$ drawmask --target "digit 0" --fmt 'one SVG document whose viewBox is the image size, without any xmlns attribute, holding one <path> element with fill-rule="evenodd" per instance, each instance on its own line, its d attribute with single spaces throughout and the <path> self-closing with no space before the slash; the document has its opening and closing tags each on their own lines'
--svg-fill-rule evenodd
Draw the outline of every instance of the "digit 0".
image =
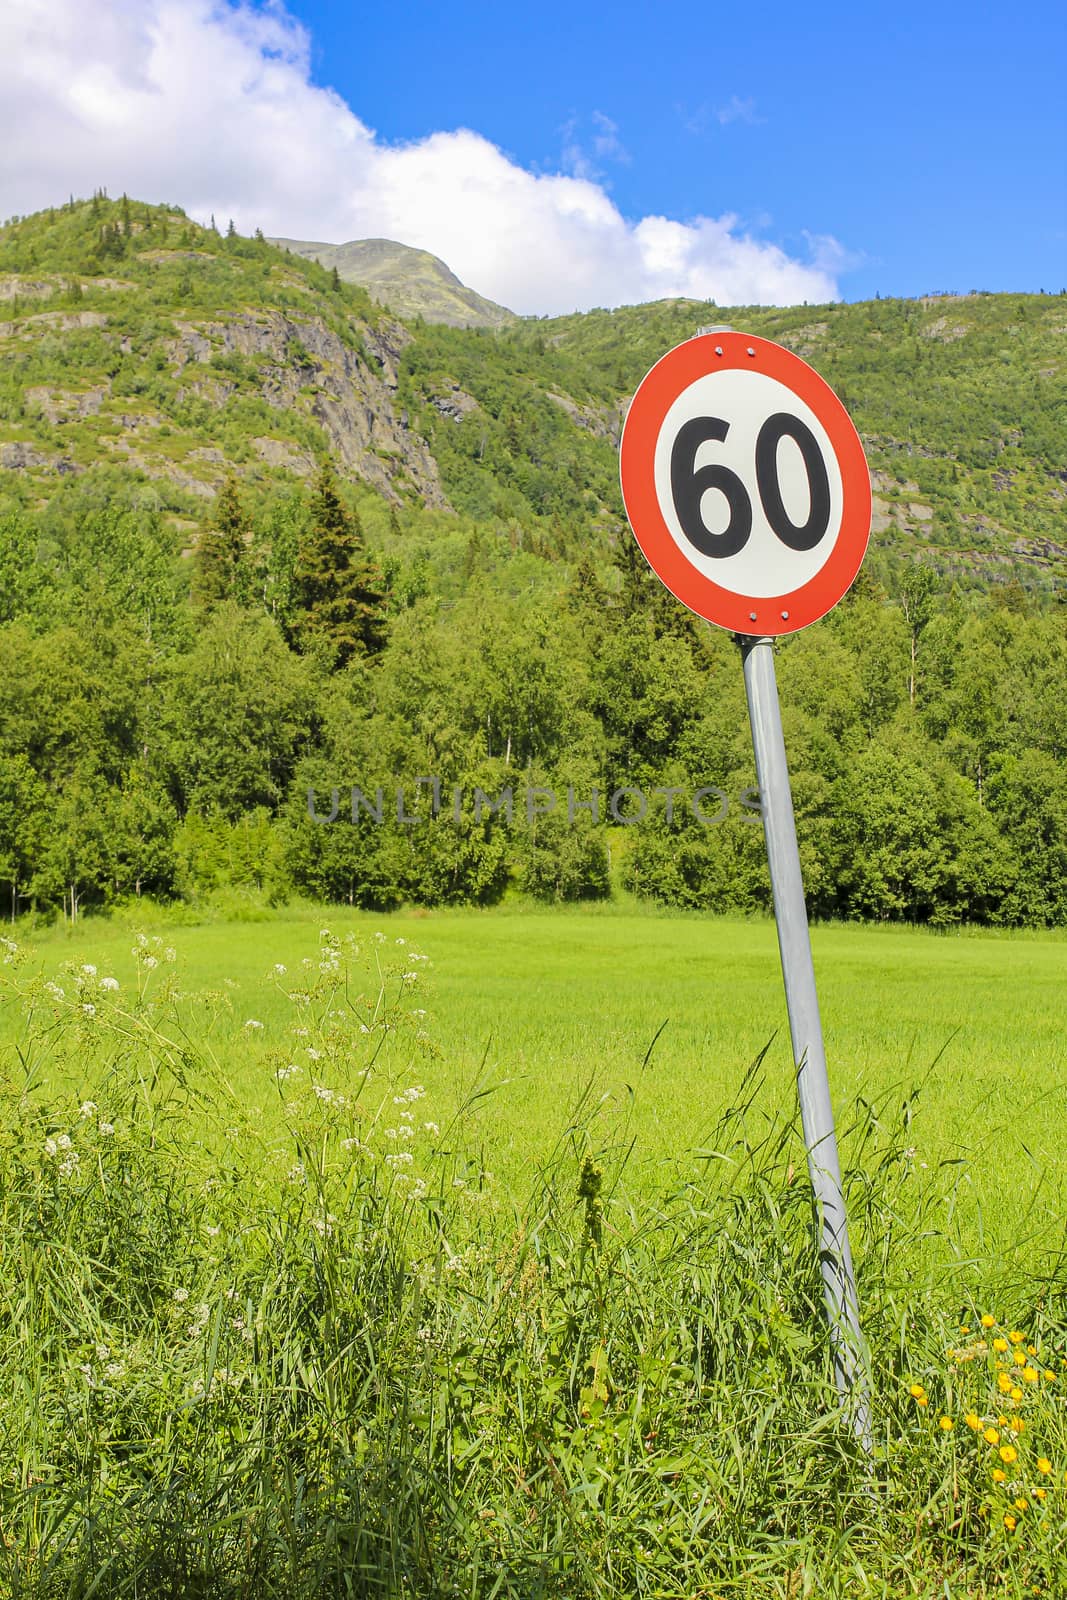
<svg viewBox="0 0 1067 1600">
<path fill-rule="evenodd" d="M 824 536 L 829 526 L 831 506 L 829 480 L 823 456 L 814 434 L 801 419 L 788 413 L 780 412 L 768 417 L 760 429 L 755 450 L 757 486 L 767 520 L 777 537 L 788 547 L 798 552 L 811 550 Z M 778 467 L 778 448 L 782 438 L 793 438 L 800 449 L 808 481 L 809 493 L 809 512 L 806 522 L 800 525 L 793 523 L 783 502 Z"/>
</svg>

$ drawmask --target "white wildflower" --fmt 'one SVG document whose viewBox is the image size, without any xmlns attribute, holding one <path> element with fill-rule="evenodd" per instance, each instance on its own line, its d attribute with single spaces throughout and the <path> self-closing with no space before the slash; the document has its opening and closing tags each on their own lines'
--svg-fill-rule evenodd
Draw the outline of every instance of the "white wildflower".
<svg viewBox="0 0 1067 1600">
<path fill-rule="evenodd" d="M 280 976 L 286 975 L 287 969 L 285 965 L 281 963 L 275 963 L 273 970 L 275 975 Z"/>
<path fill-rule="evenodd" d="M 189 1298 L 189 1290 L 183 1287 L 179 1287 L 173 1291 L 173 1300 L 178 1303 L 183 1303 Z"/>
<path fill-rule="evenodd" d="M 151 970 L 158 966 L 158 962 L 157 957 L 150 955 L 144 957 L 142 963 L 145 968 Z"/>
<path fill-rule="evenodd" d="M 432 1121 L 428 1121 L 423 1124 L 424 1131 L 434 1136 L 438 1136 L 440 1132 L 439 1125 Z"/>
<path fill-rule="evenodd" d="M 290 1063 L 290 1064 L 277 1070 L 276 1075 L 277 1079 L 281 1081 L 285 1081 L 289 1078 L 300 1073 L 302 1069 L 298 1064 Z"/>
<path fill-rule="evenodd" d="M 108 1363 L 104 1369 L 104 1375 L 109 1379 L 114 1380 L 122 1376 L 126 1370 L 124 1366 L 121 1362 L 113 1361 Z"/>
<path fill-rule="evenodd" d="M 321 1059 L 321 1051 L 313 1047 L 306 1047 L 306 1053 L 311 1061 L 316 1061 Z"/>
<path fill-rule="evenodd" d="M 80 969 L 82 974 L 91 978 L 97 976 L 97 967 L 92 964 L 84 964 Z"/>
<path fill-rule="evenodd" d="M 79 1114 L 82 1119 L 86 1119 L 93 1115 L 98 1109 L 96 1103 L 88 1100 L 80 1106 Z"/>
<path fill-rule="evenodd" d="M 107 1359 L 110 1354 L 110 1347 L 103 1343 L 98 1343 L 95 1347 L 95 1352 L 98 1359 L 102 1361 Z"/>
<path fill-rule="evenodd" d="M 96 1012 L 96 1008 L 94 1004 L 86 1002 L 82 1004 L 81 1009 L 84 1014 L 90 1018 L 95 1016 Z"/>
<path fill-rule="evenodd" d="M 394 1168 L 401 1165 L 411 1164 L 414 1158 L 411 1152 L 405 1151 L 400 1151 L 393 1154 L 386 1155 L 385 1160 L 387 1164 Z"/>
<path fill-rule="evenodd" d="M 106 976 L 100 980 L 100 988 L 105 991 L 114 992 L 119 990 L 120 986 L 118 980 L 111 976 Z"/>
<path fill-rule="evenodd" d="M 260 1030 L 265 1026 L 262 1022 L 256 1019 L 248 1019 L 243 1026 L 247 1029 Z"/>
<path fill-rule="evenodd" d="M 169 963 L 173 963 L 176 959 L 176 952 L 174 948 L 168 946 L 164 951 L 164 959 Z"/>
<path fill-rule="evenodd" d="M 54 982 L 50 981 L 44 985 L 45 990 L 54 998 L 62 1001 L 65 997 L 64 991 L 61 986 Z"/>
<path fill-rule="evenodd" d="M 101 1121 L 98 1126 L 99 1133 L 104 1137 L 108 1137 L 114 1134 L 115 1128 L 113 1124 L 105 1121 Z"/>
</svg>

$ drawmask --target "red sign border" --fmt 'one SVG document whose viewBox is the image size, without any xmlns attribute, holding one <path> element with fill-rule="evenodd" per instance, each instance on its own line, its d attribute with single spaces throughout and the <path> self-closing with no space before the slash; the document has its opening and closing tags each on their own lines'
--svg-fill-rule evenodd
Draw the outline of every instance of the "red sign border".
<svg viewBox="0 0 1067 1600">
<path fill-rule="evenodd" d="M 632 531 L 648 563 L 672 594 L 697 615 L 729 631 L 750 636 L 779 636 L 798 631 L 825 616 L 845 594 L 859 571 L 870 537 L 872 494 L 869 469 L 860 438 L 846 409 L 829 385 L 802 358 L 768 340 L 731 331 L 698 335 L 671 349 L 653 366 L 636 391 L 625 419 L 620 446 L 620 474 L 623 500 Z M 819 419 L 837 456 L 842 482 L 842 525 L 831 557 L 813 578 L 793 591 L 779 596 L 745 597 L 714 583 L 688 561 L 665 523 L 655 489 L 655 449 L 660 430 L 670 406 L 690 384 L 718 369 L 756 370 L 779 381 L 806 403 Z"/>
</svg>

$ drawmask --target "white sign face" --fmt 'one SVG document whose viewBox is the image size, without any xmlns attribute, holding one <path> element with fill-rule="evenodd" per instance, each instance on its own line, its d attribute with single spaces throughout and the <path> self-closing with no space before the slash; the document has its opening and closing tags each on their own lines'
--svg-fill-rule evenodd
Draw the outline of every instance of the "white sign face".
<svg viewBox="0 0 1067 1600">
<path fill-rule="evenodd" d="M 840 401 L 812 369 L 792 353 L 765 340 L 721 331 L 691 339 L 662 358 L 638 388 L 626 419 L 621 448 L 622 490 L 631 526 L 646 557 L 665 585 L 692 610 L 731 631 L 755 635 L 790 633 L 824 615 L 844 594 L 859 568 L 870 533 L 871 483 L 860 439 Z"/>
<path fill-rule="evenodd" d="M 703 376 L 683 391 L 665 416 L 655 448 L 655 487 L 662 515 L 679 550 L 708 580 L 744 597 L 769 598 L 796 590 L 816 576 L 831 556 L 841 528 L 843 500 L 840 466 L 826 430 L 811 408 L 780 381 L 757 371 L 726 369 Z M 698 498 L 687 493 L 687 474 Z M 743 496 L 727 473 L 743 488 Z"/>
</svg>

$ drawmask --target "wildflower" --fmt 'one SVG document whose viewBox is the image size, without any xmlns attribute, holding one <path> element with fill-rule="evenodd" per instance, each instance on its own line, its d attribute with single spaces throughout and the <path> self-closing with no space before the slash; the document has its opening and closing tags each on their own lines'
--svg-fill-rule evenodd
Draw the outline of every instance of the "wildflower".
<svg viewBox="0 0 1067 1600">
<path fill-rule="evenodd" d="M 1025 1335 L 1017 1330 L 1014 1330 L 1009 1333 L 1009 1339 L 1013 1345 L 1018 1345 L 1024 1343 Z"/>
<path fill-rule="evenodd" d="M 1012 1352 L 1014 1364 L 1022 1366 L 1027 1365 L 1027 1358 L 1024 1351 L 1017 1348 Z"/>
<path fill-rule="evenodd" d="M 84 964 L 81 968 L 81 973 L 88 977 L 95 977 L 97 973 L 97 969 L 95 965 L 91 964 Z"/>
<path fill-rule="evenodd" d="M 1054 1372 L 1050 1370 L 1046 1370 L 1043 1375 L 1046 1382 L 1054 1382 L 1056 1376 Z"/>
<path fill-rule="evenodd" d="M 1027 1353 L 1032 1357 L 1036 1357 L 1037 1353 L 1036 1347 L 1030 1344 L 1027 1348 Z"/>
<path fill-rule="evenodd" d="M 969 1326 L 963 1325 L 960 1328 L 960 1332 L 962 1336 L 967 1336 L 970 1332 Z"/>
<path fill-rule="evenodd" d="M 981 1325 L 986 1328 L 992 1328 L 995 1324 L 995 1319 L 992 1315 L 984 1314 L 981 1318 Z"/>
<path fill-rule="evenodd" d="M 999 1434 L 996 1429 L 990 1426 L 984 1430 L 983 1436 L 988 1443 L 995 1446 L 999 1441 Z"/>
<path fill-rule="evenodd" d="M 96 1012 L 95 1005 L 87 1002 L 82 1004 L 81 1009 L 84 1014 L 91 1018 L 95 1016 Z"/>
<path fill-rule="evenodd" d="M 951 1432 L 953 1429 L 953 1422 L 951 1418 L 947 1416 L 942 1416 L 939 1421 L 939 1425 L 942 1430 L 946 1432 Z"/>
<path fill-rule="evenodd" d="M 172 947 L 166 947 L 164 951 L 164 958 L 166 962 L 173 963 L 176 959 L 176 950 Z"/>
<path fill-rule="evenodd" d="M 1020 1417 L 1013 1417 L 1009 1425 L 1016 1434 L 1020 1434 L 1025 1429 L 1025 1423 Z M 1021 1398 L 1021 1391 L 1017 1391 L 1017 1397 Z"/>
<path fill-rule="evenodd" d="M 86 1101 L 79 1107 L 79 1116 L 84 1120 L 91 1116 L 97 1111 L 97 1107 L 95 1103 L 91 1101 Z"/>
<path fill-rule="evenodd" d="M 964 1419 L 967 1426 L 976 1431 L 980 1428 L 980 1419 L 977 1413 L 967 1413 Z"/>
<path fill-rule="evenodd" d="M 1037 1470 L 1044 1475 L 1049 1475 L 1052 1471 L 1051 1461 L 1044 1457 L 1040 1457 L 1037 1463 Z"/>
<path fill-rule="evenodd" d="M 122 1363 L 115 1361 L 108 1363 L 104 1370 L 105 1376 L 113 1381 L 124 1374 L 125 1369 Z"/>
<path fill-rule="evenodd" d="M 55 999 L 62 1000 L 65 998 L 64 991 L 60 985 L 50 981 L 44 985 L 45 990 Z"/>
<path fill-rule="evenodd" d="M 282 976 L 286 975 L 287 969 L 285 965 L 281 963 L 275 963 L 273 970 L 276 976 Z"/>
<path fill-rule="evenodd" d="M 71 1141 L 70 1136 L 64 1133 L 58 1135 L 55 1141 L 57 1148 L 63 1150 L 71 1150 Z"/>
<path fill-rule="evenodd" d="M 1002 1393 L 1006 1394 L 1011 1392 L 1013 1385 L 1010 1377 L 1006 1373 L 1002 1372 L 998 1377 L 997 1381 L 998 1387 Z"/>
<path fill-rule="evenodd" d="M 385 1158 L 386 1163 L 394 1168 L 401 1165 L 412 1163 L 414 1158 L 411 1152 L 404 1151 L 400 1151 L 393 1154 L 389 1154 Z"/>
<path fill-rule="evenodd" d="M 183 1287 L 179 1287 L 173 1291 L 173 1298 L 176 1303 L 183 1303 L 189 1298 L 189 1290 Z"/>
<path fill-rule="evenodd" d="M 1005 1528 L 1010 1532 L 1014 1531 L 1017 1525 L 1017 1519 L 1010 1514 L 1005 1514 L 1003 1520 Z"/>
<path fill-rule="evenodd" d="M 1039 1378 L 1039 1373 L 1033 1366 L 1027 1365 L 1023 1370 L 1022 1376 L 1025 1382 L 1030 1383 L 1036 1383 Z"/>
<path fill-rule="evenodd" d="M 110 976 L 106 976 L 100 980 L 100 988 L 104 990 L 114 992 L 119 990 L 120 986 L 118 980 Z"/>
<path fill-rule="evenodd" d="M 1003 1469 L 999 1468 L 995 1468 L 992 1473 L 993 1482 L 1001 1483 L 1005 1481 L 1007 1476 Z"/>
<path fill-rule="evenodd" d="M 219 1226 L 215 1225 L 205 1225 L 205 1231 L 209 1237 L 217 1237 L 221 1231 Z"/>
<path fill-rule="evenodd" d="M 1018 1456 L 1018 1451 L 1013 1445 L 1007 1444 L 1000 1447 L 999 1454 L 1002 1460 L 1009 1466 L 1016 1461 Z"/>
<path fill-rule="evenodd" d="M 924 1387 L 920 1384 L 912 1384 L 909 1388 L 909 1393 L 916 1399 L 921 1398 L 925 1392 Z"/>
<path fill-rule="evenodd" d="M 1029 1503 L 1025 1497 L 1018 1497 L 1014 1503 L 1015 1507 L 1021 1512 L 1027 1510 Z"/>
<path fill-rule="evenodd" d="M 306 1047 L 306 1053 L 311 1061 L 318 1061 L 321 1057 L 321 1052 L 317 1049 L 313 1047 Z"/>
<path fill-rule="evenodd" d="M 246 1029 L 251 1029 L 255 1030 L 264 1028 L 264 1024 L 260 1021 L 256 1019 L 248 1019 L 244 1025 Z"/>
<path fill-rule="evenodd" d="M 438 1136 L 440 1132 L 439 1125 L 432 1121 L 428 1121 L 423 1124 L 424 1131 L 434 1136 Z"/>
<path fill-rule="evenodd" d="M 98 1130 L 101 1136 L 108 1137 L 114 1134 L 115 1128 L 113 1124 L 102 1120 L 98 1125 Z"/>
<path fill-rule="evenodd" d="M 1047 1491 L 1043 1488 L 1035 1488 L 1032 1492 L 1033 1496 L 1042 1502 L 1046 1497 Z"/>
<path fill-rule="evenodd" d="M 1012 1387 L 1010 1391 L 1010 1397 L 1017 1403 L 1022 1397 L 1023 1391 L 1017 1387 Z"/>
<path fill-rule="evenodd" d="M 992 1348 L 999 1353 L 1006 1352 L 1009 1348 L 1007 1340 L 1002 1337 L 997 1337 L 992 1342 Z"/>
<path fill-rule="evenodd" d="M 145 968 L 151 970 L 155 968 L 158 964 L 157 958 L 151 955 L 149 955 L 144 957 L 142 963 Z"/>
</svg>

